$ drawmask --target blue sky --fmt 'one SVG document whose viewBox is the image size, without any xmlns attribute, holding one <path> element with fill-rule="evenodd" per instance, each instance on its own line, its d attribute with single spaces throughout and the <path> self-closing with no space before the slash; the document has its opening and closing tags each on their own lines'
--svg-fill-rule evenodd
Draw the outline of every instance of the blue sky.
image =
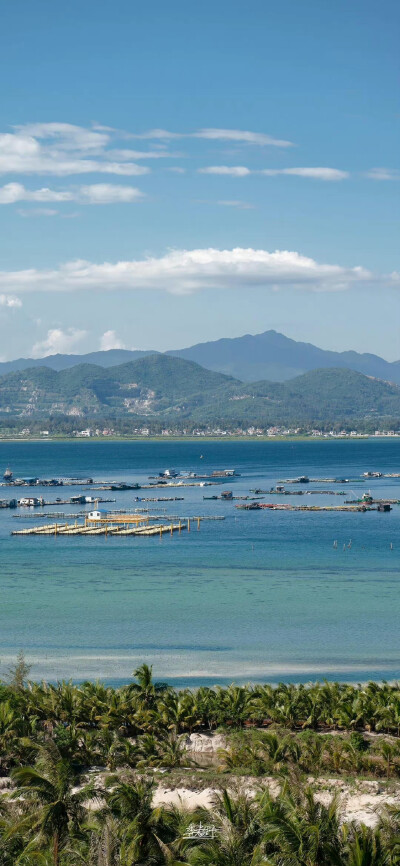
<svg viewBox="0 0 400 866">
<path fill-rule="evenodd" d="M 399 4 L 393 0 L 336 0 L 332 3 L 315 0 L 181 2 L 177 0 L 144 4 L 129 0 L 57 4 L 48 0 L 16 0 L 4 7 L 0 59 L 3 90 L 0 108 L 0 354 L 3 358 L 112 347 L 173 349 L 209 339 L 273 329 L 327 348 L 377 352 L 391 360 L 400 358 L 399 199 Z"/>
</svg>

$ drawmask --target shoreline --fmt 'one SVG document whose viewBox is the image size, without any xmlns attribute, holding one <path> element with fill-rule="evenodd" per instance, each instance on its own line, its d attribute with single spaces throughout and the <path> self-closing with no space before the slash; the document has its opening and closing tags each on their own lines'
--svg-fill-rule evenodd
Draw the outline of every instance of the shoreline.
<svg viewBox="0 0 400 866">
<path fill-rule="evenodd" d="M 185 442 L 196 443 L 221 442 L 233 442 L 237 443 L 244 442 L 288 442 L 292 443 L 301 442 L 329 442 L 350 441 L 389 440 L 400 439 L 400 434 L 388 436 L 383 434 L 379 436 L 372 434 L 345 435 L 331 436 L 314 436 L 310 434 L 295 436 L 237 436 L 233 435 L 225 436 L 186 436 L 180 435 L 167 437 L 163 436 L 111 436 L 103 437 L 99 436 L 85 437 L 58 436 L 40 437 L 12 437 L 0 436 L 0 443 L 66 443 L 121 443 L 125 442 L 160 443 L 170 444 L 174 443 L 181 444 Z"/>
</svg>

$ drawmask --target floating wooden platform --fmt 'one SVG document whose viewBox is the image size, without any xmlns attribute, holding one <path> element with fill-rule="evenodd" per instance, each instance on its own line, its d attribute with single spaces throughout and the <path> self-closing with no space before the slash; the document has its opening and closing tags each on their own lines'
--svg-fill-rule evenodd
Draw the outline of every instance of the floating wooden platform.
<svg viewBox="0 0 400 866">
<path fill-rule="evenodd" d="M 54 536 L 119 536 L 161 536 L 168 533 L 172 535 L 175 531 L 179 533 L 185 529 L 190 532 L 190 520 L 176 523 L 168 523 L 153 525 L 147 523 L 143 525 L 130 525 L 124 522 L 117 525 L 112 522 L 98 525 L 71 523 L 54 523 L 36 526 L 25 529 L 12 531 L 10 535 L 19 536 L 37 535 Z"/>
</svg>

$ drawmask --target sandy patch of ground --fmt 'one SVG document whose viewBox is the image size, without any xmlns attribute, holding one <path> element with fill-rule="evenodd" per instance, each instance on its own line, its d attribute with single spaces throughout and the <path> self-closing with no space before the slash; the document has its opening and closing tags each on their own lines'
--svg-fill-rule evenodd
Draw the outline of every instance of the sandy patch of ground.
<svg viewBox="0 0 400 866">
<path fill-rule="evenodd" d="M 393 791 L 389 794 L 383 790 L 380 782 L 370 781 L 357 781 L 352 786 L 341 780 L 333 779 L 317 779 L 312 781 L 315 788 L 317 800 L 328 805 L 334 796 L 338 797 L 339 805 L 343 822 L 351 822 L 362 823 L 372 827 L 376 825 L 379 819 L 379 814 L 385 805 L 396 805 L 400 807 L 400 785 L 393 787 Z M 198 807 L 212 808 L 216 797 L 221 793 L 219 789 L 211 787 L 192 789 L 183 786 L 175 788 L 159 785 L 154 795 L 154 805 L 172 805 L 192 810 Z M 255 795 L 257 791 L 267 788 L 272 795 L 277 795 L 279 788 L 279 783 L 275 778 L 259 779 L 253 786 L 248 778 L 244 783 L 236 785 L 234 789 L 227 789 L 234 795 L 238 790 L 251 795 Z"/>
</svg>

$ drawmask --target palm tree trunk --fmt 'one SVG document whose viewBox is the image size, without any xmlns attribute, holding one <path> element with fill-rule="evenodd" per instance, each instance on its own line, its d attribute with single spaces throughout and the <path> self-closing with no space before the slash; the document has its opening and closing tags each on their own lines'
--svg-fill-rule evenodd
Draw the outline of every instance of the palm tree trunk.
<svg viewBox="0 0 400 866">
<path fill-rule="evenodd" d="M 54 866 L 59 866 L 59 835 L 57 831 L 55 831 L 53 838 L 53 854 Z"/>
</svg>

